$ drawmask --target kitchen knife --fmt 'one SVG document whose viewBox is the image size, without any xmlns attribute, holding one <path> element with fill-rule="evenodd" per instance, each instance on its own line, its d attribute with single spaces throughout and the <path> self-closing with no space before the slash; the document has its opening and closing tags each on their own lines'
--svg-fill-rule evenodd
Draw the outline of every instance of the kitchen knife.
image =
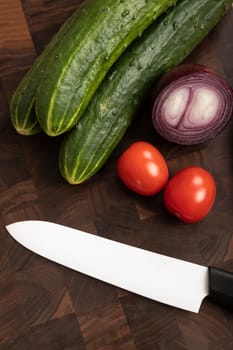
<svg viewBox="0 0 233 350">
<path fill-rule="evenodd" d="M 5 227 L 14 239 L 28 249 L 50 260 L 82 273 L 156 301 L 197 313 L 204 298 L 209 295 L 213 300 L 221 303 L 225 306 L 233 308 L 233 274 L 216 268 L 210 268 L 171 257 L 166 256 L 101 237 L 72 228 L 49 222 L 34 220 L 15 222 Z"/>
</svg>

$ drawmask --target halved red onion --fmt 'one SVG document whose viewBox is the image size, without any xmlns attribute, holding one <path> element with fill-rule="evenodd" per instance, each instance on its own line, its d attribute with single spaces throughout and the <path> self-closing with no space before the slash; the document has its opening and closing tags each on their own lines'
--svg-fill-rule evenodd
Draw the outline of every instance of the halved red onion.
<svg viewBox="0 0 233 350">
<path fill-rule="evenodd" d="M 233 112 L 233 91 L 226 81 L 216 75 L 207 67 L 200 65 L 182 65 L 174 69 L 162 79 L 159 85 L 160 91 L 154 102 L 152 114 L 152 118 L 153 124 L 157 132 L 169 141 L 179 144 L 188 145 L 203 143 L 213 138 L 218 134 L 226 127 L 230 120 Z"/>
</svg>

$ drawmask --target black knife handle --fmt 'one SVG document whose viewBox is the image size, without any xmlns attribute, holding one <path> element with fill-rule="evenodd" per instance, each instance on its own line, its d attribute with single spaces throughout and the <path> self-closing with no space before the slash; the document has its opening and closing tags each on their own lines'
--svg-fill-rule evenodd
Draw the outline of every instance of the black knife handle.
<svg viewBox="0 0 233 350">
<path fill-rule="evenodd" d="M 220 304 L 225 307 L 229 309 L 233 309 L 233 273 L 229 272 L 223 270 L 218 268 L 210 267 L 209 270 L 209 295 L 210 299 L 216 303 Z"/>
</svg>

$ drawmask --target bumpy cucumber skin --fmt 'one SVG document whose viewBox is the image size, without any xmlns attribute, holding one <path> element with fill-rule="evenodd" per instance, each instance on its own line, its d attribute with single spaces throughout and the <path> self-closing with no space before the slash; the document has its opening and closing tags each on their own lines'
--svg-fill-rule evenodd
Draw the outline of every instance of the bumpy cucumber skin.
<svg viewBox="0 0 233 350">
<path fill-rule="evenodd" d="M 231 5 L 231 0 L 216 1 L 212 0 L 184 0 L 179 2 L 175 8 L 169 11 L 167 15 L 163 16 L 145 32 L 141 38 L 130 47 L 114 65 L 94 96 L 79 123 L 65 138 L 61 146 L 59 157 L 59 166 L 62 176 L 71 184 L 80 184 L 92 177 L 104 164 L 123 136 L 133 119 L 134 114 L 137 108 L 150 89 L 154 81 L 166 72 L 183 61 L 219 21 Z"/>
<path fill-rule="evenodd" d="M 35 111 L 35 98 L 38 87 L 44 73 L 47 65 L 51 57 L 51 52 L 60 41 L 62 37 L 66 36 L 67 32 L 72 24 L 74 20 L 74 15 L 62 26 L 57 34 L 53 38 L 47 46 L 36 60 L 32 66 L 20 82 L 15 91 L 12 97 L 10 107 L 11 122 L 18 133 L 24 135 L 34 135 L 42 130 L 38 122 L 37 117 Z"/>
<path fill-rule="evenodd" d="M 90 100 L 109 69 L 131 42 L 136 38 L 162 13 L 168 9 L 171 5 L 175 4 L 176 0 L 129 0 L 125 1 L 119 0 L 86 0 L 78 17 L 67 35 L 55 49 L 52 53 L 53 57 L 47 67 L 45 76 L 40 85 L 36 99 L 36 113 L 40 124 L 43 130 L 50 136 L 56 136 L 65 132 L 73 127 L 77 122 L 86 108 Z"/>
</svg>

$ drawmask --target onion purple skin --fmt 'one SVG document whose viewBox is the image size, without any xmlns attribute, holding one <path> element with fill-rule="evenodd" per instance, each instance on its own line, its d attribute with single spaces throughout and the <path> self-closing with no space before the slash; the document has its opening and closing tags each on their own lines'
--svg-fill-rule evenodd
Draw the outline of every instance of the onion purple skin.
<svg viewBox="0 0 233 350">
<path fill-rule="evenodd" d="M 160 81 L 157 87 L 157 93 L 154 102 L 152 112 L 152 120 L 154 128 L 162 137 L 171 142 L 183 145 L 194 145 L 204 143 L 212 139 L 225 129 L 231 119 L 233 112 L 233 90 L 226 81 L 218 76 L 208 67 L 197 64 L 185 64 L 177 67 L 166 74 Z"/>
</svg>

